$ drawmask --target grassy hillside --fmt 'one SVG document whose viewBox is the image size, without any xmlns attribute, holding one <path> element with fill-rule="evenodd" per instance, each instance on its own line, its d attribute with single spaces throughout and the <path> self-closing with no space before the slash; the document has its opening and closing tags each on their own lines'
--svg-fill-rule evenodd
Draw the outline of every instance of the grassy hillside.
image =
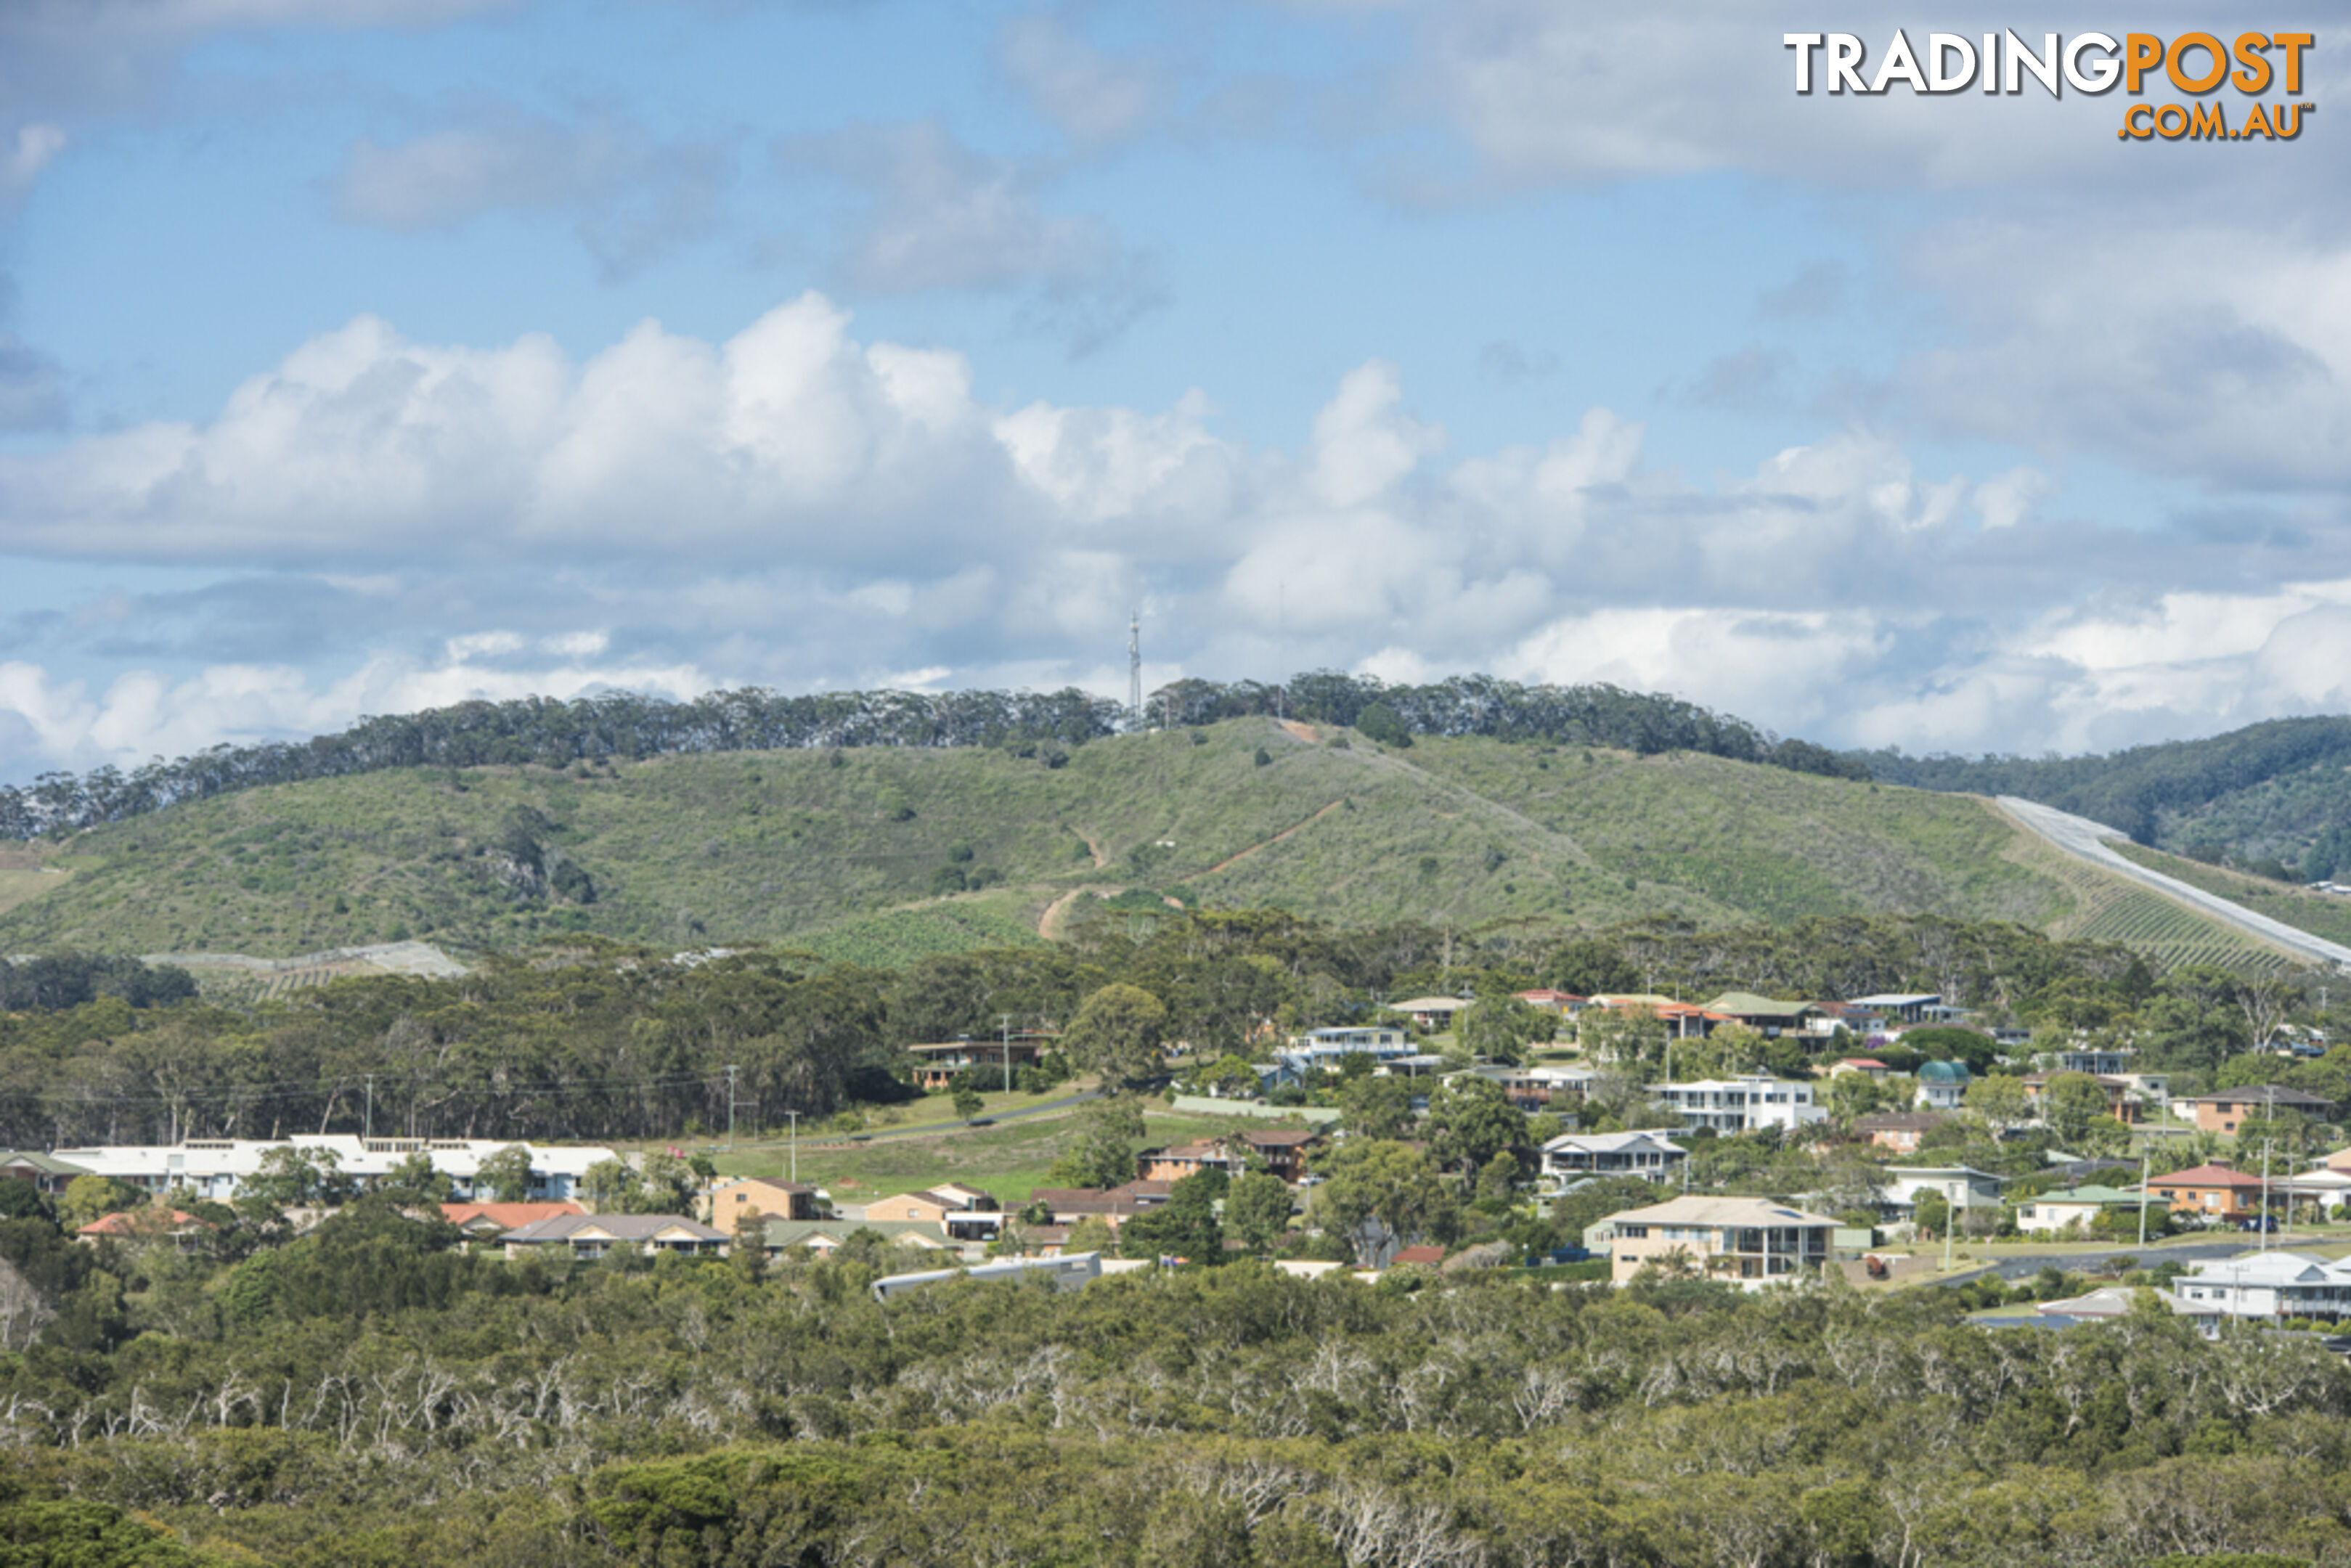
<svg viewBox="0 0 2351 1568">
<path fill-rule="evenodd" d="M 1250 717 L 1189 731 L 1102 739 L 1058 758 L 978 748 L 810 750 L 686 757 L 559 770 L 529 766 L 394 771 L 260 789 L 89 831 L 48 852 L 33 896 L 0 914 L 0 952 L 78 945 L 109 951 L 235 951 L 272 957 L 414 936 L 462 951 L 570 928 L 663 944 L 774 938 L 872 963 L 1025 937 L 1070 898 L 1141 886 L 1216 904 L 1277 904 L 1341 921 L 1603 923 L 1639 915 L 1720 923 L 1852 912 L 1931 912 L 2062 929 L 2090 916 L 2096 883 L 2016 852 L 2018 833 L 1981 800 L 1790 772 L 1709 757 L 1438 738 L 1388 751 L 1359 736 Z"/>
<path fill-rule="evenodd" d="M 2116 842 L 2114 847 L 2127 858 L 2142 865 L 2234 902 L 2275 920 L 2333 941 L 2351 945 L 2351 899 L 2224 869 L 2134 844 Z"/>
</svg>

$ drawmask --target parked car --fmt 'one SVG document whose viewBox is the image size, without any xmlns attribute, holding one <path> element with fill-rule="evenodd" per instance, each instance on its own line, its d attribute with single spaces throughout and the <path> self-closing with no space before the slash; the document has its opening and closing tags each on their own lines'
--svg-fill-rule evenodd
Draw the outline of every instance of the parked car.
<svg viewBox="0 0 2351 1568">
<path fill-rule="evenodd" d="M 2259 1216 L 2241 1219 L 2236 1226 L 2240 1231 L 2275 1233 L 2279 1228 L 2279 1221 L 2275 1216 Z"/>
</svg>

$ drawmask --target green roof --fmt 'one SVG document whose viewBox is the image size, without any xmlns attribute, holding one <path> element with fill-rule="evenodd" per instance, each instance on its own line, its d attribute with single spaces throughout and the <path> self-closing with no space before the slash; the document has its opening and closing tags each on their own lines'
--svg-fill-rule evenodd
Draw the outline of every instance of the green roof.
<svg viewBox="0 0 2351 1568">
<path fill-rule="evenodd" d="M 1724 994 L 1703 1005 L 1706 1010 L 1737 1015 L 1796 1019 L 1807 1013 L 1818 1010 L 1814 1004 L 1803 1001 L 1780 1001 L 1752 993 L 1736 991 Z"/>
<path fill-rule="evenodd" d="M 2105 1205 L 2138 1205 L 2142 1200 L 2142 1195 L 2098 1185 L 2089 1185 L 2067 1190 L 2048 1192 L 2021 1201 L 2026 1203 L 2093 1204 Z"/>
<path fill-rule="evenodd" d="M 89 1168 L 38 1151 L 0 1151 L 0 1165 L 23 1163 L 49 1176 L 76 1176 L 93 1174 Z"/>
<path fill-rule="evenodd" d="M 1972 1075 L 1965 1062 L 1955 1061 L 1930 1061 L 1920 1065 L 1916 1076 L 1921 1082 L 1959 1083 L 1971 1082 Z"/>
</svg>

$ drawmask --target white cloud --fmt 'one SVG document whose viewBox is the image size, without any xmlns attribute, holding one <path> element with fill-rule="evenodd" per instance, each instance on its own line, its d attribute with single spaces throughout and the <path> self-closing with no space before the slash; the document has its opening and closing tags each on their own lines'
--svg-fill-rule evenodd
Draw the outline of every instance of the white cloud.
<svg viewBox="0 0 2351 1568">
<path fill-rule="evenodd" d="M 448 659 L 426 665 L 380 655 L 343 677 L 324 682 L 291 665 L 217 664 L 178 681 L 144 669 L 121 674 L 94 696 L 81 683 L 55 678 L 43 666 L 23 662 L 0 663 L 0 726 L 16 717 L 47 764 L 76 768 L 142 763 L 152 756 L 183 756 L 225 740 L 238 743 L 338 730 L 364 713 L 404 713 L 474 700 L 507 700 L 536 694 L 563 699 L 615 688 L 684 699 L 721 683 L 709 672 L 691 664 L 582 664 L 488 669 L 455 652 Z"/>
<path fill-rule="evenodd" d="M 2334 654 L 2351 636 L 2351 554 L 2325 574 L 2306 549 L 2255 566 L 2232 540 L 2186 528 L 2108 535 L 2057 512 L 2054 485 L 2036 467 L 1924 474 L 1898 441 L 1871 430 L 1834 430 L 1703 485 L 1644 460 L 1642 427 L 1597 407 L 1544 443 L 1454 455 L 1389 365 L 1374 360 L 1339 376 L 1301 450 L 1257 449 L 1218 433 L 1200 393 L 1163 410 L 985 403 L 959 355 L 854 338 L 842 310 L 810 294 L 714 344 L 647 322 L 577 364 L 542 339 L 487 349 L 413 343 L 372 319 L 322 336 L 235 391 L 210 422 L 143 425 L 0 457 L 0 550 L 79 561 L 193 562 L 244 575 L 226 584 L 0 626 L 0 703 L 12 752 L 74 759 L 336 727 L 361 712 L 608 683 L 683 694 L 711 674 L 792 688 L 868 684 L 910 670 L 946 685 L 1119 678 L 1127 612 L 1142 603 L 1154 668 L 1262 677 L 1320 666 L 1411 674 L 1466 670 L 1667 689 L 1816 739 L 2017 748 L 2126 741 L 2345 700 Z M 95 697 L 57 670 L 68 657 L 135 668 Z"/>
</svg>

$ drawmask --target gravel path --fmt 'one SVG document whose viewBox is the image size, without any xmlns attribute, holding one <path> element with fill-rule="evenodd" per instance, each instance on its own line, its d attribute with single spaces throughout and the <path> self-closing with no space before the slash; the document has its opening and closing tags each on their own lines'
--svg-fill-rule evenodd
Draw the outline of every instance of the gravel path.
<svg viewBox="0 0 2351 1568">
<path fill-rule="evenodd" d="M 2179 880 L 2142 867 L 2112 850 L 2105 841 L 2126 839 L 2126 834 L 2089 820 L 2018 798 L 2000 797 L 1997 803 L 2009 816 L 2065 852 L 2120 874 L 2218 919 L 2258 939 L 2285 949 L 2302 960 L 2351 969 L 2351 948 L 2320 938 Z"/>
</svg>

